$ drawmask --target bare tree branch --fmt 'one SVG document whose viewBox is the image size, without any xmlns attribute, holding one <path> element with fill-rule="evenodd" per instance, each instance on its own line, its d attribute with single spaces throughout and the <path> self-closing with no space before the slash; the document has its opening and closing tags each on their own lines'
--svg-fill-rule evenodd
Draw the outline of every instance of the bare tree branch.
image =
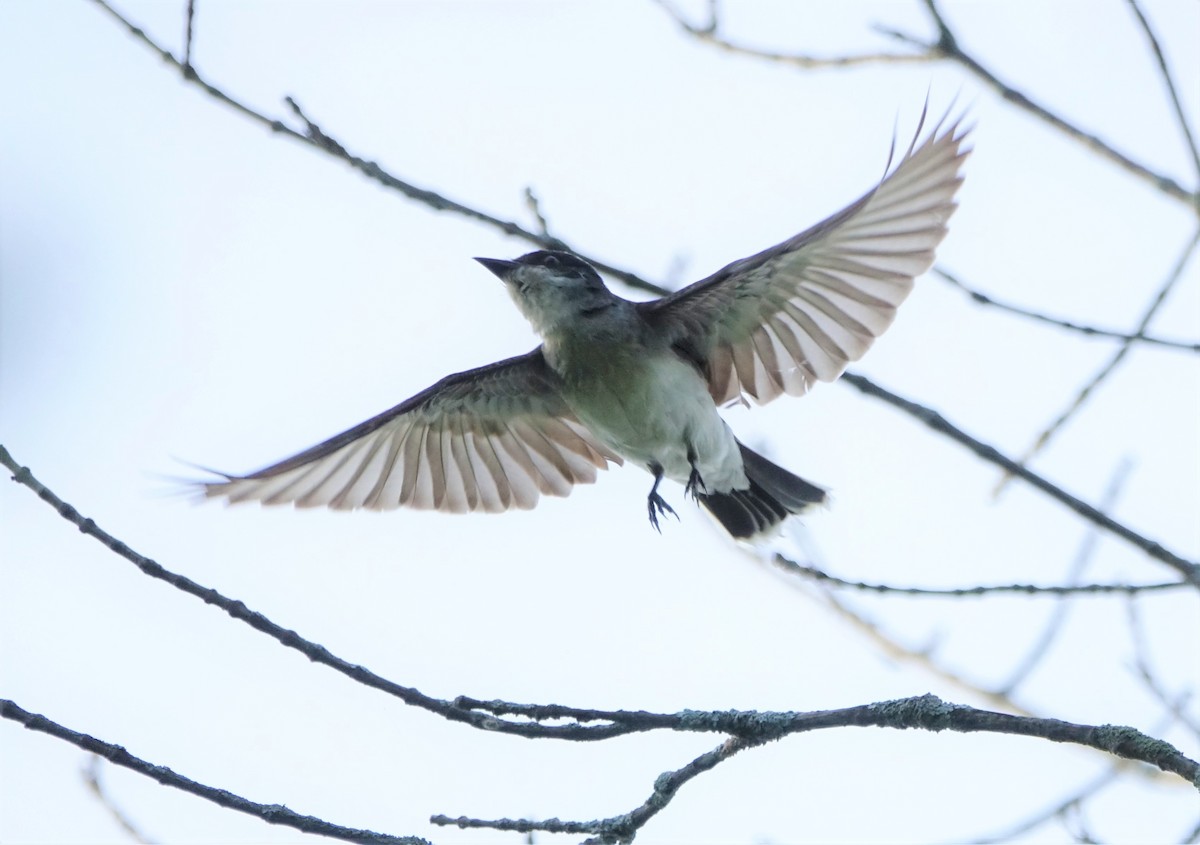
<svg viewBox="0 0 1200 845">
<path fill-rule="evenodd" d="M 664 0 L 655 0 L 688 34 L 703 43 L 728 52 L 806 70 L 860 66 L 865 64 L 930 62 L 944 59 L 956 62 L 989 86 L 1003 99 L 1030 113 L 1084 145 L 1090 150 L 1154 186 L 1165 194 L 1190 205 L 1195 213 L 1200 213 L 1200 194 L 1185 189 L 1175 180 L 1131 159 L 1094 134 L 1081 129 L 1002 80 L 963 49 L 933 0 L 922 0 L 940 34 L 937 41 L 931 42 L 885 26 L 875 26 L 876 31 L 915 48 L 917 52 L 900 54 L 883 52 L 848 56 L 822 57 L 760 50 L 733 43 L 719 35 L 720 24 L 715 0 L 709 4 L 709 21 L 703 25 L 693 24 Z M 1181 119 L 1183 110 L 1177 106 Z"/>
<path fill-rule="evenodd" d="M 601 271 L 633 288 L 663 296 L 667 290 L 632 273 L 582 252 L 560 239 L 549 235 L 544 229 L 544 221 L 539 219 L 543 231 L 535 232 L 527 229 L 514 222 L 501 219 L 449 199 L 435 192 L 416 187 L 390 174 L 376 163 L 351 154 L 343 145 L 327 134 L 305 114 L 295 100 L 289 96 L 284 99 L 295 115 L 305 123 L 307 139 L 317 148 L 343 160 L 368 177 L 438 211 L 450 211 L 473 220 L 493 226 L 508 235 L 523 239 L 541 248 L 570 251 L 586 259 Z"/>
<path fill-rule="evenodd" d="M 281 626 L 237 601 L 167 570 L 156 562 L 142 556 L 101 529 L 39 482 L 28 469 L 17 466 L 5 448 L 0 445 L 0 463 L 14 472 L 14 480 L 30 489 L 82 532 L 95 538 L 112 551 L 135 565 L 145 574 L 164 581 L 223 610 L 232 617 L 272 637 L 285 646 L 297 650 L 314 662 L 325 665 L 362 684 L 389 694 L 410 705 L 483 730 L 529 737 L 555 738 L 579 741 L 597 741 L 638 731 L 657 729 L 682 729 L 675 717 L 641 711 L 609 711 L 553 705 L 526 705 L 460 696 L 452 701 L 435 698 L 377 675 L 364 667 L 335 656 L 326 649 Z M 989 702 L 1021 712 L 1021 708 L 1003 697 L 991 696 Z M 986 697 L 988 692 L 958 680 L 959 687 Z M 943 679 L 953 680 L 948 670 L 933 669 Z M 543 725 L 543 722 L 569 720 L 568 724 Z M 519 717 L 513 720 L 499 720 L 498 715 Z M 840 607 L 830 595 L 826 600 Z"/>
<path fill-rule="evenodd" d="M 0 445 L 0 463 L 14 472 L 14 480 L 29 488 L 81 531 L 95 538 L 112 551 L 133 563 L 145 574 L 164 581 L 223 610 L 228 614 L 307 656 L 310 660 L 330 667 L 360 683 L 395 696 L 405 703 L 480 729 L 529 737 L 551 737 L 581 741 L 600 740 L 640 730 L 659 729 L 678 729 L 673 717 L 639 711 L 605 711 L 557 706 L 526 706 L 494 701 L 485 702 L 464 696 L 448 701 L 432 697 L 379 676 L 365 668 L 333 655 L 324 648 L 277 624 L 243 604 L 167 570 L 156 562 L 142 556 L 101 529 L 39 482 L 27 468 L 19 467 L 4 447 Z M 993 696 L 988 699 L 998 705 L 1020 710 L 1011 700 Z M 516 721 L 501 721 L 481 712 L 520 716 Z M 987 696 L 987 692 L 960 681 L 961 688 Z M 571 719 L 571 724 L 544 725 L 541 721 Z M 948 673 L 943 669 L 938 675 L 948 679 Z"/>
<path fill-rule="evenodd" d="M 298 814 L 280 804 L 270 805 L 256 803 L 230 792 L 193 781 L 166 767 L 153 764 L 131 754 L 122 747 L 70 729 L 41 715 L 26 711 L 10 700 L 0 699 L 0 717 L 18 722 L 28 729 L 50 735 L 104 758 L 114 764 L 135 771 L 159 783 L 197 796 L 223 807 L 254 816 L 268 823 L 290 827 L 301 831 L 357 843 L 377 843 L 381 845 L 431 845 L 427 840 L 413 836 L 397 837 L 372 831 L 335 825 L 315 817 Z"/>
<path fill-rule="evenodd" d="M 973 839 L 974 845 L 1001 845 L 1015 840 L 1020 836 L 1063 816 L 1072 807 L 1077 806 L 1098 794 L 1105 788 L 1118 779 L 1129 765 L 1124 761 L 1117 761 L 1103 773 L 1044 811 L 1039 812 L 1016 825 L 999 833 Z"/>
<path fill-rule="evenodd" d="M 1056 819 L 1063 819 L 1072 808 L 1079 807 L 1095 797 L 1124 774 L 1140 765 L 1133 761 L 1123 759 L 1115 761 L 1101 774 L 1067 795 L 1052 806 L 999 833 L 971 839 L 975 845 L 995 845 L 1014 841 L 1024 834 L 1036 829 L 1047 823 Z M 1167 717 L 1153 727 L 1155 733 L 1164 733 L 1176 719 L 1177 714 L 1169 711 Z"/>
<path fill-rule="evenodd" d="M 550 248 L 564 248 L 562 242 L 546 243 L 541 236 L 510 221 L 504 221 L 447 199 L 436 193 L 415 187 L 388 174 L 375 164 L 354 156 L 307 117 L 291 97 L 287 99 L 293 110 L 306 124 L 307 134 L 301 134 L 239 103 L 196 76 L 192 80 L 214 96 L 268 126 L 344 160 L 371 177 L 437 210 L 449 210 L 492 225 L 507 233 Z M 1200 586 L 1200 568 L 1106 517 L 1022 467 L 1021 476 L 1090 519 L 1100 518 L 1102 526 L 1137 545 L 1149 554 L 1177 568 L 1190 581 Z M 1016 465 L 991 447 L 987 447 L 947 423 L 928 409 L 892 394 L 851 373 L 846 373 L 842 379 L 867 393 L 882 398 L 926 420 L 927 425 L 973 447 L 977 454 L 1002 466 Z M 666 290 L 627 272 L 583 255 L 609 275 L 648 292 L 663 294 Z M 123 17 L 103 0 L 93 0 L 127 28 L 136 37 L 160 53 L 167 62 L 179 65 L 173 56 L 150 39 L 146 34 Z"/>
<path fill-rule="evenodd" d="M 1146 37 L 1157 62 L 1175 112 L 1179 127 L 1191 154 L 1197 177 L 1200 178 L 1200 151 L 1183 108 L 1178 92 L 1158 39 L 1136 0 L 1127 0 Z"/>
<path fill-rule="evenodd" d="M 186 8 L 186 16 L 185 39 L 184 51 L 182 63 L 182 68 L 186 71 L 191 68 L 191 60 L 193 41 L 193 26 L 195 7 L 195 0 L 188 0 Z"/>
<path fill-rule="evenodd" d="M 678 769 L 657 777 L 651 797 L 629 813 L 593 821 L 513 819 L 485 820 L 462 816 L 435 815 L 430 823 L 521 832 L 586 833 L 595 835 L 597 843 L 630 842 L 645 823 L 671 801 L 682 785 L 745 749 L 797 733 L 846 726 L 967 732 L 985 731 L 1034 736 L 1054 741 L 1080 744 L 1132 759 L 1148 762 L 1170 772 L 1165 766 L 1179 765 L 1188 773 L 1185 777 L 1200 791 L 1200 765 L 1186 758 L 1167 743 L 1126 727 L 1076 725 L 1056 720 L 1016 716 L 947 703 L 932 694 L 836 710 L 801 713 L 742 713 L 744 730 L 737 732 L 721 745 Z M 689 712 L 688 718 L 703 726 L 726 714 Z"/>
<path fill-rule="evenodd" d="M 990 705 L 1011 713 L 1033 718 L 1041 717 L 1014 697 L 1011 691 L 985 687 L 949 667 L 938 658 L 936 642 L 914 647 L 906 644 L 861 610 L 840 598 L 828 589 L 803 590 L 806 596 L 818 600 L 871 642 L 883 656 L 891 661 L 911 665 L 963 693 L 977 697 Z M 780 555 L 776 555 L 770 561 L 778 566 L 782 563 L 795 565 Z M 790 566 L 784 566 L 784 572 L 790 572 Z"/>
<path fill-rule="evenodd" d="M 169 51 L 152 40 L 144 31 L 125 18 L 104 0 L 93 0 L 93 2 L 124 26 L 131 35 L 156 52 L 163 61 L 179 70 L 186 80 L 195 84 L 211 96 L 245 116 L 273 131 L 287 135 L 297 140 L 306 141 L 305 137 L 276 119 L 271 118 L 234 99 L 201 78 L 190 66 L 186 66 Z"/>
<path fill-rule="evenodd" d="M 566 823 L 579 832 L 597 833 L 602 841 L 626 841 L 673 797 L 680 786 L 738 751 L 795 733 L 840 726 L 862 726 L 1012 733 L 1083 745 L 1122 757 L 1142 761 L 1181 776 L 1200 789 L 1200 766 L 1169 744 L 1126 727 L 1079 725 L 1056 720 L 999 713 L 946 703 L 932 695 L 830 711 L 804 712 L 740 711 L 683 711 L 671 714 L 642 711 L 604 711 L 549 705 L 530 705 L 458 697 L 452 702 L 434 699 L 376 676 L 362 667 L 352 665 L 234 601 L 164 569 L 106 533 L 40 483 L 0 445 L 0 463 L 14 471 L 14 480 L 29 488 L 80 529 L 148 574 L 198 597 L 309 657 L 372 687 L 392 693 L 406 703 L 488 731 L 589 742 L 629 733 L 663 729 L 726 734 L 730 739 L 719 748 L 658 779 L 650 799 L 630 813 L 600 822 Z M 8 701 L 0 701 L 0 715 L 63 739 L 162 782 L 269 821 L 353 840 L 412 843 L 422 841 L 342 828 L 277 807 L 255 804 L 228 792 L 205 786 L 131 756 L 121 748 L 69 730 Z M 438 816 L 433 822 L 466 826 L 511 825 L 501 829 L 550 830 L 549 822 L 493 822 Z M 545 721 L 571 720 L 570 724 L 545 725 Z"/>
<path fill-rule="evenodd" d="M 1089 336 L 1111 338 L 1131 343 L 1136 342 L 1193 352 L 1200 352 L 1200 342 L 1193 342 L 1170 340 L 1144 334 L 1133 334 L 1076 323 L 1008 303 L 1001 302 L 967 285 L 956 275 L 940 266 L 936 266 L 931 270 L 932 274 L 964 292 L 976 303 L 1028 318 L 1035 321 L 1080 333 Z"/>
<path fill-rule="evenodd" d="M 1170 695 L 1151 667 L 1148 648 L 1142 623 L 1136 602 L 1130 596 L 1125 603 L 1134 653 L 1134 671 L 1144 687 L 1174 721 L 1186 727 L 1195 737 L 1200 738 L 1200 724 L 1185 711 L 1188 700 L 1192 697 L 1192 690 L 1187 690 L 1174 696 Z"/>
<path fill-rule="evenodd" d="M 94 753 L 89 759 L 89 763 L 82 773 L 86 784 L 97 800 L 109 813 L 115 822 L 131 840 L 140 845 L 149 845 L 153 840 L 142 832 L 116 804 L 106 789 L 101 779 L 102 758 Z"/>
<path fill-rule="evenodd" d="M 1029 676 L 1046 655 L 1065 623 L 1071 606 L 1070 602 L 1064 600 L 1056 604 L 1040 635 L 1021 662 L 1012 672 L 1007 680 L 997 688 L 1000 693 L 1011 694 Z M 1073 583 L 1079 580 L 1091 562 L 1099 541 L 1099 531 L 1093 526 L 1087 526 L 1087 531 L 1067 574 L 1068 583 Z M 1102 496 L 1099 507 L 1102 512 L 1108 513 L 1114 508 L 1132 464 L 1126 458 L 1118 464 Z"/>
<path fill-rule="evenodd" d="M 501 220 L 450 200 L 434 192 L 415 187 L 385 172 L 376 164 L 353 155 L 340 143 L 326 133 L 305 114 L 292 98 L 286 98 L 293 111 L 306 124 L 306 134 L 301 134 L 239 103 L 204 81 L 197 75 L 191 80 L 222 101 L 272 128 L 311 145 L 347 162 L 365 174 L 436 210 L 449 210 L 496 227 L 507 233 L 549 248 L 567 248 L 580 253 L 555 238 L 548 243 L 543 236 L 520 226 L 514 222 Z M 1179 569 L 1187 579 L 1200 586 L 1200 576 L 1197 565 L 1186 561 L 1090 508 L 1037 476 L 1025 470 L 1027 480 L 1091 520 L 1090 513 L 1103 519 L 1103 527 L 1136 544 L 1148 553 Z M 920 409 L 918 416 L 928 417 L 932 412 L 873 385 L 848 372 L 843 378 L 863 391 L 910 409 Z M 648 292 L 663 294 L 666 290 L 635 275 L 584 255 L 587 259 L 609 275 Z M 133 35 L 160 53 L 165 60 L 179 66 L 174 57 L 102 0 L 93 0 L 127 28 Z M 1004 466 L 1008 459 L 995 450 L 991 448 L 992 458 L 976 450 L 983 457 Z M 930 426 L 949 435 L 952 430 L 962 437 L 966 435 L 941 420 L 942 425 Z M 969 436 L 965 442 L 983 445 Z M 932 11 L 937 12 L 931 0 L 926 0 Z M 946 29 L 947 38 L 954 39 Z"/>
<path fill-rule="evenodd" d="M 1164 563 L 1179 572 L 1189 582 L 1200 589 L 1200 564 L 1189 561 L 1113 519 L 1020 464 L 1005 456 L 993 447 L 973 437 L 952 424 L 936 411 L 892 393 L 857 374 L 845 372 L 840 379 L 868 395 L 881 399 L 920 421 L 928 427 L 965 446 L 977 456 L 1002 468 L 1021 478 L 1094 524 L 1139 548 L 1149 556 Z"/>
<path fill-rule="evenodd" d="M 934 0 L 923 1 L 939 33 L 937 42 L 931 44 L 903 32 L 879 27 L 880 32 L 923 50 L 932 51 L 959 64 L 989 86 L 1003 99 L 1033 115 L 1081 143 L 1088 149 L 1138 177 L 1172 198 L 1188 204 L 1195 213 L 1200 214 L 1200 195 L 1184 188 L 1175 180 L 1131 159 L 1094 134 L 1081 129 L 1001 79 L 961 47 Z"/>
<path fill-rule="evenodd" d="M 543 237 L 550 238 L 548 222 L 540 207 L 540 200 L 534 192 L 532 187 L 526 186 L 524 193 L 524 198 L 528 209 L 538 224 L 538 229 Z"/>
<path fill-rule="evenodd" d="M 790 574 L 807 578 L 837 587 L 877 593 L 904 596 L 942 598 L 984 597 L 989 595 L 1010 593 L 1028 596 L 1062 597 L 1072 595 L 1089 595 L 1134 594 L 1178 589 L 1190 586 L 1186 582 L 1177 581 L 1142 584 L 1107 584 L 1103 583 L 1052 585 L 1019 584 L 983 585 L 955 588 L 931 588 L 909 587 L 845 579 L 828 573 L 810 564 L 802 564 L 777 553 L 772 560 L 779 569 Z"/>
<path fill-rule="evenodd" d="M 616 711 L 478 700 L 463 696 L 447 701 L 392 682 L 350 663 L 233 600 L 161 567 L 104 531 L 49 491 L 0 446 L 0 462 L 13 471 L 15 480 L 28 487 L 81 530 L 152 577 L 163 580 L 348 677 L 446 718 L 478 729 L 521 736 L 590 742 L 641 731 L 660 730 L 718 733 L 727 737 L 722 744 L 656 780 L 650 798 L 628 813 L 592 822 L 458 819 L 435 815 L 434 823 L 511 830 L 585 833 L 600 837 L 596 841 L 628 841 L 692 779 L 743 750 L 790 734 L 828 727 L 863 726 L 936 730 L 991 730 L 1075 743 L 1151 764 L 1181 776 L 1200 788 L 1198 765 L 1167 744 L 1128 728 L 1080 725 L 952 705 L 930 696 L 820 713 L 709 711 L 684 711 L 672 714 L 641 711 Z M 338 159 L 379 184 L 437 210 L 450 211 L 541 247 L 573 249 L 552 234 L 531 190 L 525 196 L 537 226 L 530 228 L 486 213 L 397 178 L 375 162 L 355 154 L 316 123 L 289 97 L 291 126 L 245 105 L 199 77 L 192 67 L 194 0 L 187 1 L 187 30 L 180 60 L 101 0 L 93 0 L 135 36 L 212 97 L 271 129 Z M 779 557 L 775 564 L 829 585 L 916 596 L 975 596 L 1001 592 L 1040 595 L 1134 594 L 1200 584 L 1200 565 L 1182 558 L 1113 519 L 1020 466 L 1012 471 L 1095 525 L 1122 538 L 1178 571 L 1185 581 L 1155 584 L 1003 585 L 948 589 L 923 589 L 848 581 Z M 926 45 L 893 32 L 893 36 L 925 48 L 920 54 L 889 55 L 884 53 L 826 59 L 757 51 L 721 37 L 716 0 L 710 0 L 710 25 L 693 27 L 662 0 L 657 0 L 689 33 L 719 48 L 804 68 L 836 67 L 875 62 L 924 62 L 947 57 L 971 68 L 932 0 L 924 0 L 942 33 L 938 44 Z M 1000 467 L 1014 463 L 993 448 L 960 431 L 935 412 L 890 393 L 857 375 L 846 376 L 862 392 L 883 398 Z M 1198 351 L 1200 346 L 1080 326 L 988 300 L 964 287 L 978 301 L 1085 334 L 1113 337 L 1124 342 L 1120 355 L 1135 341 Z M 1178 199 L 1195 202 L 1197 195 L 1125 158 L 1099 140 L 1063 122 L 1078 138 Z M 1199 157 L 1157 40 L 1134 0 L 1129 0 L 1154 48 L 1199 172 Z M 0 715 L 73 742 L 48 726 L 71 731 L 1 700 Z M 609 275 L 642 290 L 661 294 L 667 291 L 628 272 L 588 258 Z M 1002 96 L 1048 120 L 1021 94 L 993 80 Z M 170 773 L 91 737 L 76 735 L 156 771 Z M 364 833 L 388 842 L 424 842 L 414 837 L 399 838 L 341 828 L 357 840 Z M 244 803 L 274 813 L 280 808 Z M 229 795 L 195 783 L 196 788 Z M 1080 802 L 1068 803 L 1062 814 Z"/>
<path fill-rule="evenodd" d="M 1132 341 L 1126 341 L 1080 390 L 1061 413 L 1036 436 L 1033 443 L 1017 461 L 1024 466 L 1043 449 L 1050 441 L 1085 404 L 1097 388 L 1112 374 L 1128 353 L 1133 345 Z M 1175 264 L 1143 313 L 1134 331 L 1134 336 L 1142 334 L 1165 301 L 1167 296 L 1179 281 L 1195 250 L 1200 241 L 1200 229 L 1197 229 L 1185 247 Z M 1010 473 L 1005 475 L 997 486 L 997 491 L 1001 490 L 1011 477 Z"/>
<path fill-rule="evenodd" d="M 842 68 L 874 64 L 904 64 L 925 63 L 938 60 L 942 57 L 929 50 L 919 53 L 889 53 L 885 52 L 840 56 L 818 57 L 806 54 L 767 51 L 732 42 L 720 34 L 719 7 L 717 0 L 709 0 L 709 20 L 704 24 L 694 24 L 665 0 L 652 0 L 659 6 L 687 33 L 702 42 L 735 55 L 741 55 L 806 70 L 826 68 Z"/>
<path fill-rule="evenodd" d="M 902 643 L 879 623 L 860 610 L 830 591 L 824 591 L 821 598 L 840 618 L 862 634 L 887 658 L 898 663 L 906 663 L 915 666 L 944 683 L 967 694 L 975 696 L 993 706 L 1024 717 L 1035 718 L 1039 715 L 1011 697 L 985 687 L 966 677 L 937 659 L 936 642 L 917 649 Z"/>
<path fill-rule="evenodd" d="M 124 17 L 104 0 L 92 1 L 125 27 L 130 34 L 158 53 L 164 61 L 180 70 L 186 80 L 198 86 L 217 100 L 270 129 L 341 160 L 369 178 L 388 188 L 438 211 L 447 211 L 488 225 L 508 235 L 524 240 L 541 248 L 567 250 L 579 255 L 610 276 L 634 288 L 659 295 L 667 293 L 666 289 L 587 254 L 556 238 L 550 238 L 521 226 L 514 221 L 502 219 L 450 199 L 439 193 L 416 186 L 391 174 L 378 164 L 350 153 L 345 146 L 327 134 L 315 123 L 307 117 L 293 98 L 284 98 L 293 113 L 305 123 L 305 132 L 300 132 L 288 126 L 280 120 L 261 113 L 224 92 L 204 79 L 190 66 L 185 66 L 171 52 L 154 41 L 140 28 Z"/>
<path fill-rule="evenodd" d="M 540 821 L 528 819 L 510 819 L 486 820 L 461 816 L 454 818 L 443 815 L 434 815 L 430 820 L 432 824 L 464 828 L 477 828 L 524 832 L 540 831 L 552 833 L 593 834 L 584 844 L 631 843 L 639 830 L 653 817 L 666 807 L 684 784 L 747 748 L 768 741 L 731 737 L 717 747 L 694 759 L 679 769 L 661 774 L 654 782 L 652 794 L 641 805 L 629 812 L 608 818 L 584 822 L 566 821 L 555 819 Z"/>
<path fill-rule="evenodd" d="M 298 651 L 314 662 L 327 666 L 364 685 L 392 695 L 409 705 L 430 711 L 450 720 L 463 722 L 483 730 L 513 733 L 524 736 L 558 736 L 580 740 L 601 739 L 629 731 L 607 726 L 568 725 L 564 726 L 545 726 L 519 723 L 497 724 L 495 720 L 445 700 L 428 696 L 413 688 L 402 686 L 334 655 L 322 646 L 305 639 L 294 631 L 282 627 L 242 603 L 166 569 L 155 561 L 141 555 L 85 517 L 37 480 L 28 469 L 18 465 L 4 447 L 0 444 L 0 464 L 13 471 L 13 479 L 31 490 L 83 533 L 94 538 L 111 551 L 132 563 L 145 575 L 163 581 L 180 590 L 222 610 L 232 617 L 271 637 L 283 645 Z"/>
</svg>

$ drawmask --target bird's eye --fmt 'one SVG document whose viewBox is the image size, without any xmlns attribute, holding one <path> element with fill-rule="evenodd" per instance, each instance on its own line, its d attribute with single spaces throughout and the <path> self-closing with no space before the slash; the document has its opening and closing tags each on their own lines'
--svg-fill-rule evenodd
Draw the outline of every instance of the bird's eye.
<svg viewBox="0 0 1200 845">
<path fill-rule="evenodd" d="M 557 269 L 560 267 L 561 263 L 557 256 L 551 255 L 546 255 L 544 262 L 544 266 L 550 269 Z"/>
</svg>

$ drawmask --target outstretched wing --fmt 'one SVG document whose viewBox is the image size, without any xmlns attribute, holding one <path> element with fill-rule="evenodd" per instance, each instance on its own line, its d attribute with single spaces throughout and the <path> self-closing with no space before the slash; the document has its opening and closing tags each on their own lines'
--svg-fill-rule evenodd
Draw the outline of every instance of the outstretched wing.
<svg viewBox="0 0 1200 845">
<path fill-rule="evenodd" d="M 497 512 L 513 508 L 532 509 L 541 494 L 567 496 L 574 484 L 595 482 L 596 470 L 622 460 L 595 440 L 571 412 L 560 395 L 558 375 L 545 363 L 540 347 L 531 353 L 450 376 L 393 408 L 306 451 L 254 473 L 203 484 L 206 495 L 236 502 L 256 500 L 268 505 L 292 503 L 300 507 L 388 510 L 403 506 L 460 513 L 479 510 Z"/>
<path fill-rule="evenodd" d="M 640 305 L 644 317 L 656 330 L 664 332 L 681 352 L 705 367 L 712 397 L 719 405 L 746 395 L 762 405 L 783 393 L 802 396 L 816 381 L 834 381 L 852 361 L 857 361 L 892 322 L 896 310 L 912 289 L 914 278 L 932 266 L 935 248 L 947 232 L 946 223 L 956 207 L 954 196 L 962 180 L 958 171 L 969 150 L 962 145 L 969 130 L 961 128 L 961 119 L 944 128 L 940 123 L 922 142 L 920 126 L 905 156 L 875 189 L 841 211 L 793 238 L 748 258 L 730 264 L 713 275 L 668 296 Z"/>
</svg>

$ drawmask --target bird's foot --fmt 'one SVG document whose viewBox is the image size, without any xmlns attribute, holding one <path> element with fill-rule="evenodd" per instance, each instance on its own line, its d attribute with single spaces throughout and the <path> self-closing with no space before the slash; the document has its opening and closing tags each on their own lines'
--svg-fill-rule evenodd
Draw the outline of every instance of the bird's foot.
<svg viewBox="0 0 1200 845">
<path fill-rule="evenodd" d="M 687 482 L 685 486 L 685 496 L 690 494 L 695 502 L 699 502 L 700 495 L 707 493 L 707 488 L 697 468 L 693 465 Z"/>
<path fill-rule="evenodd" d="M 653 489 L 647 498 L 648 508 L 649 520 L 654 529 L 661 534 L 661 528 L 659 522 L 659 515 L 669 515 L 674 516 L 678 521 L 678 516 L 671 506 Z"/>
</svg>

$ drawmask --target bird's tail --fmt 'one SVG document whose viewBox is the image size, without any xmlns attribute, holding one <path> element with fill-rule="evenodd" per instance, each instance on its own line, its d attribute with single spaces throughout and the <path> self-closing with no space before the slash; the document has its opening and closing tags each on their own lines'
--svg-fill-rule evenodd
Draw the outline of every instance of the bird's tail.
<svg viewBox="0 0 1200 845">
<path fill-rule="evenodd" d="M 750 483 L 749 489 L 719 493 L 698 493 L 697 500 L 711 512 L 732 536 L 738 539 L 749 539 L 767 533 L 789 516 L 826 502 L 827 491 L 780 467 L 739 442 L 745 473 Z"/>
</svg>

